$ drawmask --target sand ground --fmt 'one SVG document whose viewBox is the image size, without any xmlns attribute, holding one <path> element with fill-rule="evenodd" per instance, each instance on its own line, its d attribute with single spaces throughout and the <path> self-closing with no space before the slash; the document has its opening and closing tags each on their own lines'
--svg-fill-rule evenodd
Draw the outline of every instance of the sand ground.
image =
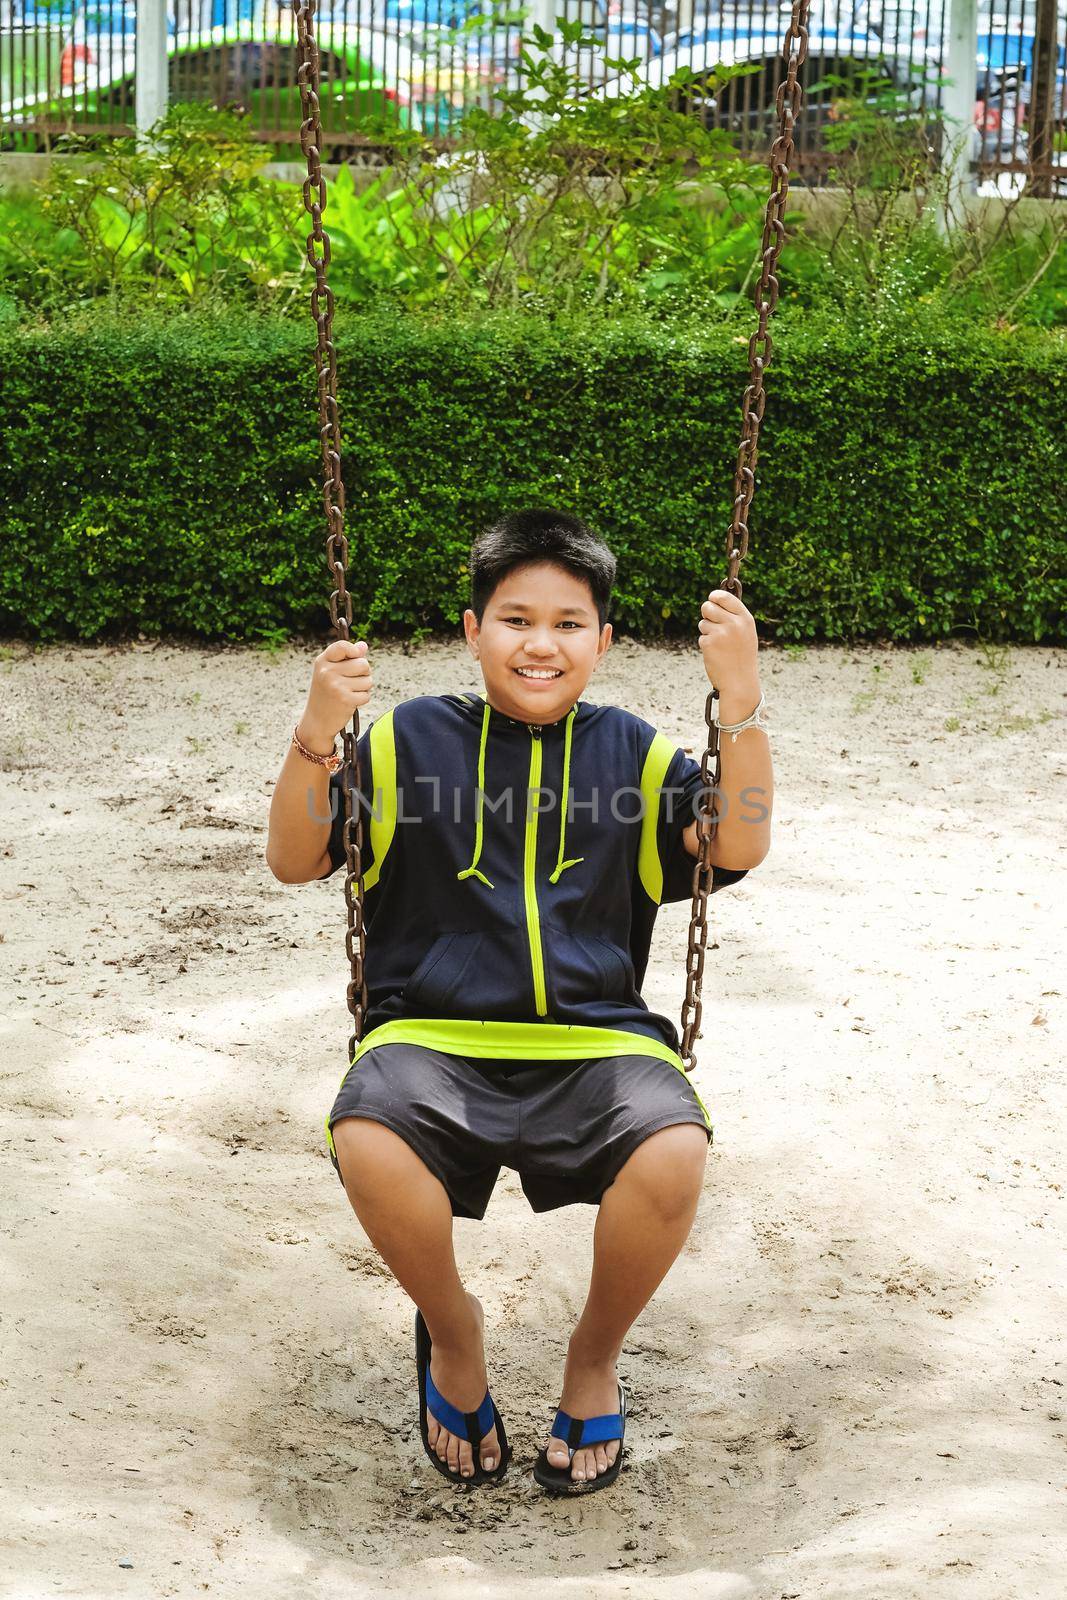
<svg viewBox="0 0 1067 1600">
<path fill-rule="evenodd" d="M 1045 649 L 765 649 L 763 659 L 779 785 L 773 853 L 740 887 L 716 896 L 699 1085 L 717 1125 L 701 1208 L 686 1250 L 628 1338 L 620 1368 L 634 1395 L 628 1469 L 611 1491 L 571 1503 L 544 1499 L 528 1472 L 555 1407 L 567 1335 L 587 1282 L 593 1207 L 534 1216 L 505 1170 L 484 1223 L 456 1222 L 461 1268 L 486 1309 L 490 1379 L 517 1452 L 504 1487 L 456 1491 L 428 1468 L 418 1443 L 410 1306 L 362 1234 L 326 1156 L 322 1123 L 343 1071 L 348 1028 L 341 879 L 291 888 L 275 882 L 262 859 L 270 789 L 323 641 L 274 654 L 157 644 L 35 650 L 10 640 L 0 656 L 3 962 L 0 1594 L 15 1597 L 333 1597 L 417 1592 L 439 1598 L 632 1595 L 650 1600 L 1061 1599 L 1067 1562 L 1063 1229 L 1066 654 Z M 705 686 L 698 652 L 619 642 L 609 652 L 587 698 L 631 706 L 685 745 L 700 739 Z M 377 712 L 414 693 L 481 687 L 461 644 L 376 647 Z M 677 1016 L 687 908 L 664 911 L 645 998 Z"/>
</svg>

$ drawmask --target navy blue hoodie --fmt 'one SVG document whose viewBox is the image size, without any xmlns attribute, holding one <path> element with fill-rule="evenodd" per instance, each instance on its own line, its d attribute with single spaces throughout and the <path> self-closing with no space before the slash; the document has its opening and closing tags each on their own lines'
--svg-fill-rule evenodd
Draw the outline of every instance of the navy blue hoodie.
<svg viewBox="0 0 1067 1600">
<path fill-rule="evenodd" d="M 674 1022 L 649 1010 L 640 994 L 659 904 L 690 899 L 694 864 L 681 839 L 701 786 L 700 766 L 645 720 L 620 708 L 579 701 L 557 722 L 538 726 L 510 718 L 473 693 L 414 697 L 377 718 L 359 739 L 363 816 L 368 1015 L 356 1059 L 371 1045 L 401 1039 L 472 1056 L 565 1059 L 635 1053 L 658 1056 L 683 1069 Z M 343 864 L 344 784 L 352 788 L 352 770 L 343 766 L 331 779 L 330 874 Z M 744 871 L 714 868 L 713 888 L 740 880 Z"/>
</svg>

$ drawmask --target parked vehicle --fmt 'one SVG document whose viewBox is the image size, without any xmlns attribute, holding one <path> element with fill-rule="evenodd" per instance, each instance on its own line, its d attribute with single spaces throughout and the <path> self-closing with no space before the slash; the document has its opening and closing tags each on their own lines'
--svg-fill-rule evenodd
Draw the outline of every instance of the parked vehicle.
<svg viewBox="0 0 1067 1600">
<path fill-rule="evenodd" d="M 110 36 L 115 39 L 125 38 L 133 41 L 136 33 L 137 11 L 135 0 L 114 0 L 110 3 L 90 4 L 79 8 L 74 18 L 73 35 L 83 38 Z M 177 34 L 176 22 L 173 15 L 168 13 L 167 22 L 168 34 Z"/>
<path fill-rule="evenodd" d="M 979 32 L 977 57 L 979 97 L 1013 91 L 1028 102 L 1032 84 L 1035 34 L 1009 32 L 1006 27 L 998 32 L 991 27 Z M 1057 46 L 1055 98 L 1062 109 L 1067 67 L 1067 52 L 1062 42 Z"/>
<path fill-rule="evenodd" d="M 167 43 L 169 87 L 171 100 L 205 100 L 246 110 L 255 129 L 268 129 L 275 120 L 279 94 L 296 95 L 297 47 L 291 31 L 279 30 L 277 37 L 263 38 L 261 29 L 243 22 L 235 27 L 169 35 Z M 135 50 L 134 34 L 100 34 L 88 31 L 83 17 L 77 22 L 60 60 L 59 93 L 28 96 L 0 107 L 0 118 L 8 132 L 43 124 L 56 132 L 76 116 L 80 124 L 133 122 Z M 396 50 L 393 42 L 391 83 L 385 75 L 384 45 L 368 30 L 339 30 L 326 26 L 319 33 L 323 125 L 327 130 L 352 121 L 354 115 L 407 126 L 411 83 L 395 76 Z"/>
<path fill-rule="evenodd" d="M 1035 34 L 1002 17 L 983 17 L 979 23 L 976 90 L 974 118 L 979 132 L 979 160 L 983 162 L 1027 162 L 1029 108 L 1032 89 Z M 1067 126 L 1067 51 L 1062 43 L 1065 17 L 1061 19 L 1058 29 L 1053 97 L 1054 130 L 1061 131 Z M 929 54 L 941 70 L 941 50 L 933 49 Z"/>
<path fill-rule="evenodd" d="M 386 4 L 410 15 L 412 29 L 408 43 L 426 58 L 465 60 L 473 70 L 491 71 L 489 76 L 514 87 L 521 73 L 522 37 L 531 28 L 530 20 L 503 26 L 493 19 L 483 27 L 456 32 L 464 20 L 460 7 L 465 6 L 470 16 L 489 13 L 480 0 L 385 0 Z M 585 0 L 582 20 L 588 31 L 602 41 L 600 49 L 568 50 L 566 59 L 586 82 L 600 81 L 610 74 L 604 58 L 647 59 L 659 48 L 659 38 L 650 25 L 646 8 L 633 9 L 634 0 Z M 429 20 L 435 7 L 441 23 Z"/>
<path fill-rule="evenodd" d="M 1025 173 L 1030 147 L 1028 85 L 1021 96 L 1018 77 L 1006 73 L 991 75 L 980 83 L 975 109 L 975 121 L 979 135 L 977 157 L 980 164 L 1013 168 L 1018 182 Z M 1067 197 L 1067 151 L 1053 149 L 1051 161 L 1053 167 L 1059 169 L 1053 176 L 1053 194 Z M 1061 91 L 1057 96 L 1058 117 L 1054 115 L 1053 131 L 1062 141 L 1064 126 Z"/>
<path fill-rule="evenodd" d="M 637 82 L 663 88 L 680 68 L 693 73 L 692 87 L 678 91 L 679 106 L 693 110 L 707 125 L 724 128 L 740 136 L 743 147 L 765 147 L 777 126 L 775 96 L 786 69 L 778 33 L 711 41 L 669 51 L 655 58 L 639 73 Z M 880 42 L 861 33 L 834 40 L 832 49 L 811 48 L 798 74 L 805 96 L 795 127 L 799 145 L 811 149 L 817 145 L 819 131 L 833 115 L 832 103 L 873 76 L 888 78 L 918 104 L 921 91 L 907 73 L 907 65 L 886 54 Z M 714 75 L 717 67 L 748 66 L 756 69 L 715 88 Z M 607 97 L 628 92 L 632 81 L 618 76 L 593 92 Z"/>
<path fill-rule="evenodd" d="M 387 18 L 410 24 L 415 30 L 430 27 L 450 29 L 461 27 L 469 16 L 480 14 L 483 8 L 479 0 L 382 0 L 382 14 Z"/>
<path fill-rule="evenodd" d="M 666 35 L 662 43 L 662 53 L 691 49 L 700 45 L 733 44 L 757 37 L 777 37 L 781 49 L 788 17 L 784 15 L 780 18 L 773 12 L 764 17 L 751 20 L 744 13 L 735 27 L 720 21 L 703 23 L 698 27 L 679 33 Z M 884 49 L 884 44 L 864 29 L 846 25 L 842 28 L 829 23 L 822 25 L 813 18 L 808 31 L 809 49 L 816 52 L 846 49 L 857 39 L 865 45 L 874 42 Z M 777 24 L 780 19 L 782 28 L 777 32 Z"/>
</svg>

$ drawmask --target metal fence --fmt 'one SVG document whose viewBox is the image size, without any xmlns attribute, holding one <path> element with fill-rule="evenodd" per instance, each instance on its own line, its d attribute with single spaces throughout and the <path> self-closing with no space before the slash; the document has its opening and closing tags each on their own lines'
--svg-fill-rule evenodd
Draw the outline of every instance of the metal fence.
<svg viewBox="0 0 1067 1600">
<path fill-rule="evenodd" d="M 360 147 L 380 149 L 391 125 L 413 126 L 442 141 L 454 137 L 469 106 L 495 107 L 501 88 L 522 83 L 520 40 L 531 14 L 486 0 L 324 0 L 318 11 L 325 154 L 342 160 Z M 665 83 L 679 66 L 699 76 L 721 63 L 755 68 L 693 106 L 693 113 L 731 132 L 742 151 L 762 153 L 770 142 L 775 90 L 782 73 L 780 45 L 789 6 L 760 0 L 535 0 L 536 15 L 581 20 L 599 44 L 568 55 L 589 94 L 614 95 L 629 82 L 612 62 L 636 60 L 640 82 Z M 133 130 L 136 0 L 0 0 L 0 148 L 48 150 L 64 132 L 119 134 Z M 802 69 L 806 106 L 797 128 L 797 174 L 807 182 L 821 182 L 834 159 L 824 139 L 842 93 L 873 95 L 876 80 L 894 85 L 899 110 L 940 110 L 947 41 L 946 0 L 836 0 L 812 8 L 808 59 Z M 1067 179 L 1067 0 L 1012 0 L 992 11 L 980 2 L 974 89 L 978 173 L 987 180 L 1027 172 L 1034 154 L 1055 182 Z M 290 5 L 272 0 L 170 0 L 167 53 L 170 100 L 242 106 L 258 136 L 283 154 L 295 150 L 299 120 L 295 32 Z M 1056 5 L 1056 41 L 1052 54 L 1035 47 L 1038 6 Z"/>
</svg>

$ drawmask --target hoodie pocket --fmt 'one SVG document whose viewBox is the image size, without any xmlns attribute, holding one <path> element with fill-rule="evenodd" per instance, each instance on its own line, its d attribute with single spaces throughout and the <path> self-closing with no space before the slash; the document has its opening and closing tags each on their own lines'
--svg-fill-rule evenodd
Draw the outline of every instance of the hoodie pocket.
<svg viewBox="0 0 1067 1600">
<path fill-rule="evenodd" d="M 468 1009 L 462 1004 L 473 976 L 471 968 L 486 937 L 480 933 L 453 933 L 438 936 L 409 977 L 402 990 L 403 999 L 432 1011 L 456 1010 L 464 1014 Z M 472 992 L 468 998 L 476 998 Z"/>
<path fill-rule="evenodd" d="M 546 927 L 544 931 L 549 979 L 550 1010 L 555 1005 L 565 1008 L 578 1007 L 593 1001 L 632 1001 L 634 997 L 634 974 L 629 955 L 613 944 L 592 935 L 577 936 Z"/>
</svg>

